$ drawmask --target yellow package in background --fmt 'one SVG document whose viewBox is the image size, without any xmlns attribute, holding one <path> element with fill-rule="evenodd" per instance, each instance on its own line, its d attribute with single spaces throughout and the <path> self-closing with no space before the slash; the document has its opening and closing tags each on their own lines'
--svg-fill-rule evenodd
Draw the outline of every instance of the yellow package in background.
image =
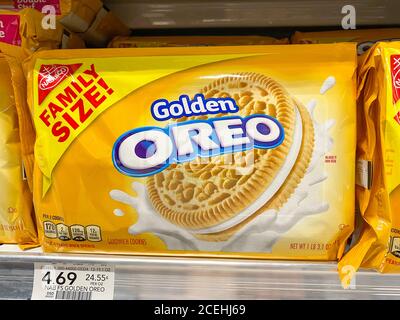
<svg viewBox="0 0 400 320">
<path fill-rule="evenodd" d="M 24 66 L 28 79 L 28 99 L 37 135 L 35 144 L 34 199 L 41 244 L 46 252 L 95 252 L 135 254 L 170 254 L 312 260 L 336 260 L 342 256 L 347 240 L 353 231 L 356 126 L 355 97 L 356 44 L 326 45 L 214 47 L 154 48 L 43 51 L 36 54 Z"/>
<path fill-rule="evenodd" d="M 107 47 L 108 43 L 116 36 L 128 36 L 130 33 L 130 29 L 123 23 L 110 11 L 104 6 L 98 13 L 94 21 L 86 32 L 81 35 L 89 47 Z"/>
<path fill-rule="evenodd" d="M 40 48 L 55 49 L 59 48 L 62 36 L 62 29 L 59 24 L 55 29 L 44 29 L 42 25 L 42 20 L 44 16 L 41 12 L 33 9 L 24 9 L 19 12 L 21 17 L 21 24 L 20 31 L 22 39 L 22 46 L 29 51 L 34 52 Z"/>
<path fill-rule="evenodd" d="M 59 22 L 63 24 L 69 30 L 73 32 L 80 33 L 85 32 L 93 22 L 97 14 L 103 6 L 102 1 L 98 0 L 21 0 L 17 0 L 15 1 L 9 1 L 9 6 L 18 10 L 21 10 L 25 8 L 31 8 L 43 13 L 49 13 L 49 6 L 52 6 Z"/>
<path fill-rule="evenodd" d="M 141 37 L 137 36 L 127 37 L 117 36 L 109 43 L 108 47 L 113 48 L 119 48 L 164 47 L 193 46 L 227 46 L 250 45 L 258 45 L 281 44 L 288 44 L 288 39 L 277 39 L 267 36 L 145 36 Z"/>
<path fill-rule="evenodd" d="M 57 27 L 55 31 L 43 30 L 45 33 L 49 32 L 54 34 L 53 38 L 59 43 L 61 40 L 61 35 L 66 32 L 71 33 L 73 39 L 69 41 L 65 41 L 60 45 L 55 48 L 84 48 L 85 44 L 84 39 L 89 46 L 96 47 L 106 47 L 109 41 L 116 36 L 126 36 L 130 34 L 130 30 L 111 12 L 103 4 L 101 0 L 42 0 L 39 2 L 35 0 L 22 0 L 18 3 L 14 4 L 17 10 L 34 10 L 39 14 L 46 14 L 54 13 L 57 17 Z M 36 25 L 39 20 L 30 22 L 27 26 L 31 26 L 40 37 L 46 36 L 41 34 Z M 51 49 L 55 47 L 47 45 L 46 47 Z"/>
<path fill-rule="evenodd" d="M 61 43 L 59 47 L 61 49 L 81 49 L 86 48 L 86 45 L 84 40 L 79 36 L 76 33 L 68 31 L 67 29 L 63 28 L 63 32 L 61 40 Z"/>
<path fill-rule="evenodd" d="M 38 242 L 33 212 L 32 194 L 28 186 L 26 167 L 23 161 L 23 152 L 24 147 L 21 143 L 21 135 L 23 135 L 24 143 L 33 143 L 33 129 L 29 122 L 29 112 L 20 118 L 21 109 L 17 109 L 16 100 L 21 104 L 21 96 L 19 92 L 15 92 L 15 90 L 20 90 L 25 92 L 25 81 L 12 78 L 9 62 L 13 69 L 19 61 L 13 61 L 16 59 L 20 59 L 25 55 L 17 51 L 22 49 L 2 44 L 0 46 L 1 51 L 7 54 L 0 53 L 0 71 L 2 76 L 0 78 L 0 139 L 2 148 L 0 150 L 0 183 L 1 187 L 0 200 L 0 244 L 18 244 L 23 248 L 36 246 Z M 19 123 L 23 123 L 22 131 Z M 12 57 L 7 55 L 12 53 Z M 21 71 L 17 72 L 20 76 Z"/>
<path fill-rule="evenodd" d="M 377 42 L 380 41 L 393 41 L 400 40 L 400 28 L 387 28 L 385 29 L 369 29 L 347 30 L 312 32 L 295 32 L 290 41 L 295 44 L 327 43 L 344 42 L 357 42 L 358 44 L 357 50 L 359 55 L 363 54 Z"/>
<path fill-rule="evenodd" d="M 94 21 L 96 16 L 103 6 L 102 1 L 98 0 L 59 0 L 61 9 L 61 16 L 58 20 L 72 32 L 81 33 L 86 32 Z"/>
<path fill-rule="evenodd" d="M 21 46 L 29 54 L 43 48 L 49 49 L 68 48 L 85 48 L 85 42 L 76 35 L 66 30 L 61 24 L 57 23 L 55 29 L 43 29 L 42 22 L 44 15 L 40 12 L 33 9 L 26 8 L 19 11 L 0 10 L 0 42 L 6 43 L 12 45 Z"/>
<path fill-rule="evenodd" d="M 55 30 L 44 30 L 41 25 L 44 15 L 35 9 L 25 8 L 19 11 L 0 10 L 0 50 L 8 56 L 13 71 L 21 68 L 20 64 L 24 59 L 35 51 L 42 49 L 73 48 L 81 48 L 85 47 L 84 41 L 75 34 L 68 31 L 58 23 Z M 20 129 L 23 137 L 22 146 L 22 155 L 24 159 L 25 170 L 29 184 L 32 190 L 33 162 L 34 131 L 30 121 L 22 121 L 23 126 Z M 16 105 L 26 106 L 26 82 L 24 76 L 20 72 L 16 71 L 17 77 L 14 77 L 17 84 L 15 90 L 16 100 L 22 101 Z M 20 116 L 29 116 L 29 109 L 20 112 Z"/>
<path fill-rule="evenodd" d="M 400 272 L 400 128 L 400 42 L 393 42 L 389 43 L 380 43 L 374 46 L 359 62 L 358 115 L 357 177 L 357 186 L 356 190 L 359 208 L 364 222 L 360 238 L 356 244 L 342 260 L 339 265 L 339 269 L 342 279 L 350 279 L 352 274 L 360 267 L 376 269 L 381 272 Z"/>
</svg>

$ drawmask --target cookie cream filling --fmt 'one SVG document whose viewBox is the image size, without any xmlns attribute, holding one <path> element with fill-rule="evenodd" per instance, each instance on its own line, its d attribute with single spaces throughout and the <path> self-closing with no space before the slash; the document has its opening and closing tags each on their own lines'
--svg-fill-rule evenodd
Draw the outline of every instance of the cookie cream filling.
<svg viewBox="0 0 400 320">
<path fill-rule="evenodd" d="M 270 185 L 260 197 L 244 210 L 240 212 L 234 217 L 224 222 L 209 228 L 191 230 L 192 233 L 197 234 L 206 234 L 222 232 L 231 228 L 239 224 L 252 215 L 271 199 L 285 182 L 296 162 L 302 144 L 303 132 L 302 118 L 297 107 L 295 107 L 296 115 L 295 127 L 293 134 L 293 142 L 282 167 L 272 181 Z"/>
</svg>

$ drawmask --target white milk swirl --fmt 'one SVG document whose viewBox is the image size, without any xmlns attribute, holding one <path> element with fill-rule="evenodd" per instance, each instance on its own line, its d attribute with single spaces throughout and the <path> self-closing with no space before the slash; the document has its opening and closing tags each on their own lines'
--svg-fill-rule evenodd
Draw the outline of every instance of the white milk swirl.
<svg viewBox="0 0 400 320">
<path fill-rule="evenodd" d="M 317 123 L 313 114 L 317 104 L 314 99 L 308 103 L 307 108 L 313 121 L 315 140 L 313 154 L 307 171 L 303 179 L 289 199 L 280 210 L 267 210 L 248 223 L 225 242 L 214 242 L 202 241 L 196 238 L 188 231 L 167 221 L 155 210 L 147 196 L 146 188 L 144 184 L 137 182 L 132 182 L 132 188 L 138 196 L 134 196 L 119 190 L 112 190 L 109 195 L 114 200 L 134 208 L 138 213 L 138 221 L 133 225 L 129 227 L 128 232 L 132 235 L 151 233 L 160 238 L 166 245 L 169 250 L 219 251 L 230 252 L 271 252 L 274 245 L 282 235 L 286 233 L 305 217 L 325 212 L 329 209 L 329 204 L 325 202 L 318 202 L 310 194 L 317 192 L 321 183 L 328 178 L 324 170 L 324 157 L 332 148 L 334 142 L 329 133 L 330 128 L 335 124 L 335 120 L 329 120 L 322 124 Z M 334 86 L 336 82 L 335 77 L 331 76 L 324 81 L 319 94 L 324 94 Z M 116 216 L 123 216 L 124 212 L 118 208 L 113 211 Z"/>
</svg>

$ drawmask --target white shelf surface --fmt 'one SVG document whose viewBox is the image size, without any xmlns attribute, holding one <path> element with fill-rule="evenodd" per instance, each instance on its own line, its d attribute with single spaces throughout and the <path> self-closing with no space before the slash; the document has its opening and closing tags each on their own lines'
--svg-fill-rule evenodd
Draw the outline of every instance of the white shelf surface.
<svg viewBox="0 0 400 320">
<path fill-rule="evenodd" d="M 23 252 L 12 246 L 0 246 L 0 299 L 30 299 L 32 288 L 34 262 L 53 263 L 57 262 L 70 263 L 106 263 L 113 264 L 115 268 L 115 288 L 114 299 L 195 299 L 199 300 L 218 299 L 356 299 L 380 299 L 384 300 L 400 298 L 400 275 L 381 275 L 374 272 L 361 271 L 357 275 L 354 289 L 344 290 L 340 284 L 334 263 L 318 263 L 225 259 L 219 259 L 127 256 L 109 255 L 43 254 L 39 248 Z"/>
<path fill-rule="evenodd" d="M 336 0 L 252 0 L 248 1 L 238 0 L 229 1 L 225 0 L 123 0 L 104 0 L 107 6 L 121 18 L 127 25 L 133 29 L 192 28 L 246 27 L 311 27 L 320 26 L 341 27 L 341 21 L 344 16 L 341 12 L 343 6 L 350 4 L 356 8 L 356 18 L 357 26 L 399 24 L 398 13 L 400 9 L 400 2 L 396 0 L 354 0 L 350 1 Z"/>
</svg>

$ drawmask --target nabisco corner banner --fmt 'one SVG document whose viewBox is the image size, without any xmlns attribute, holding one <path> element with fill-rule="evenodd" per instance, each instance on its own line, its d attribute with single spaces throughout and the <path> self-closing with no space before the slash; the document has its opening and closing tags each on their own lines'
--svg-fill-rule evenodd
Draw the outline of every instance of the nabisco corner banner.
<svg viewBox="0 0 400 320">
<path fill-rule="evenodd" d="M 30 107 L 37 134 L 35 146 L 34 199 L 41 242 L 47 252 L 96 252 L 207 255 L 242 257 L 335 260 L 342 255 L 346 241 L 353 229 L 356 125 L 355 121 L 355 86 L 356 48 L 351 43 L 339 45 L 218 47 L 139 49 L 117 49 L 41 52 L 32 57 L 27 67 Z"/>
</svg>

